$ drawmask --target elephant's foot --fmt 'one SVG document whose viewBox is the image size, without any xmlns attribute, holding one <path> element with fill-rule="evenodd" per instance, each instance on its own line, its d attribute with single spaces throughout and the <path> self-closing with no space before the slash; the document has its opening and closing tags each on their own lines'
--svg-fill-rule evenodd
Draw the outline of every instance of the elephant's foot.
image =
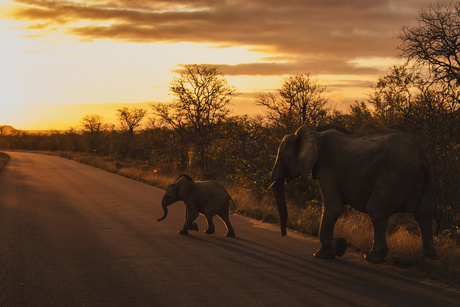
<svg viewBox="0 0 460 307">
<path fill-rule="evenodd" d="M 207 234 L 214 234 L 215 232 L 215 230 L 213 229 L 208 229 L 204 232 Z"/>
<path fill-rule="evenodd" d="M 320 250 L 316 253 L 313 255 L 317 258 L 322 259 L 333 259 L 335 258 L 335 254 L 332 249 L 328 248 L 326 248 L 323 246 L 321 246 Z"/>
<path fill-rule="evenodd" d="M 232 231 L 230 232 L 229 232 L 224 236 L 229 237 L 235 237 L 235 233 Z"/>
<path fill-rule="evenodd" d="M 433 241 L 426 243 L 424 241 L 423 248 L 423 253 L 424 257 L 434 259 L 437 257 L 437 253 L 434 244 L 434 242 Z"/>
<path fill-rule="evenodd" d="M 187 229 L 192 230 L 198 231 L 198 227 L 196 223 L 192 223 L 190 227 Z"/>
<path fill-rule="evenodd" d="M 319 251 L 314 255 L 316 258 L 325 259 L 333 259 L 337 256 L 339 257 L 343 256 L 346 251 L 347 247 L 347 241 L 343 238 L 336 238 L 338 239 L 333 239 L 329 241 L 326 245 L 322 245 Z"/>
<path fill-rule="evenodd" d="M 188 230 L 187 229 L 183 229 L 178 232 L 178 233 L 182 235 L 188 235 Z"/>
<path fill-rule="evenodd" d="M 436 251 L 425 251 L 424 254 L 424 256 L 425 258 L 434 259 L 432 260 L 437 259 L 437 255 Z"/>
<path fill-rule="evenodd" d="M 376 264 L 380 263 L 384 263 L 386 260 L 386 256 L 381 254 L 373 253 L 372 252 L 365 255 L 365 259 L 370 262 Z"/>
<path fill-rule="evenodd" d="M 347 241 L 343 238 L 338 238 L 337 239 L 333 239 L 330 243 L 333 250 L 336 256 L 340 257 L 344 255 L 346 251 L 347 247 Z"/>
</svg>

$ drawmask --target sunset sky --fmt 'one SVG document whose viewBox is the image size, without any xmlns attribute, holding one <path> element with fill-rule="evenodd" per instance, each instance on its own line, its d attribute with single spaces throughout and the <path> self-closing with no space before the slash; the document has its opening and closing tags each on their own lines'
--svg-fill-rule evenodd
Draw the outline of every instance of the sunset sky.
<svg viewBox="0 0 460 307">
<path fill-rule="evenodd" d="M 257 94 L 278 89 L 284 76 L 297 73 L 311 73 L 322 84 L 327 86 L 326 94 L 332 107 L 345 111 L 350 103 L 367 98 L 370 84 L 387 73 L 390 66 L 401 62 L 396 47 L 400 42 L 395 37 L 404 25 L 414 25 L 419 11 L 436 2 L 417 0 L 281 0 L 126 0 L 104 1 L 0 0 L 0 125 L 10 125 L 18 129 L 44 130 L 78 128 L 83 115 L 100 114 L 106 122 L 116 123 L 116 110 L 124 106 L 144 108 L 151 112 L 150 103 L 172 101 L 169 85 L 182 64 L 215 64 L 220 66 L 229 84 L 235 86 L 240 94 L 229 107 L 237 114 L 264 112 L 253 103 Z"/>
</svg>

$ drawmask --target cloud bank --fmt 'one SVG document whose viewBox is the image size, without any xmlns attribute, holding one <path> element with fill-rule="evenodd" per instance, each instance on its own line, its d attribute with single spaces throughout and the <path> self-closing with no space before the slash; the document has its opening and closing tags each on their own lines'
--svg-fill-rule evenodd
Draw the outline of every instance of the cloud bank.
<svg viewBox="0 0 460 307">
<path fill-rule="evenodd" d="M 220 48 L 231 46 L 248 46 L 252 49 L 276 56 L 275 60 L 262 63 L 247 63 L 235 65 L 221 65 L 226 75 L 278 75 L 305 72 L 320 74 L 376 75 L 382 72 L 374 66 L 364 66 L 356 64 L 355 59 L 396 57 L 397 53 L 395 48 L 399 42 L 394 38 L 402 26 L 414 23 L 420 9 L 428 6 L 431 1 L 417 0 L 398 1 L 394 0 L 239 0 L 125 0 L 107 1 L 103 0 L 83 1 L 16 0 L 17 5 L 6 15 L 11 19 L 31 21 L 29 29 L 55 31 L 60 30 L 85 40 L 105 39 L 125 42 L 148 43 L 169 43 L 186 42 L 210 44 Z"/>
</svg>

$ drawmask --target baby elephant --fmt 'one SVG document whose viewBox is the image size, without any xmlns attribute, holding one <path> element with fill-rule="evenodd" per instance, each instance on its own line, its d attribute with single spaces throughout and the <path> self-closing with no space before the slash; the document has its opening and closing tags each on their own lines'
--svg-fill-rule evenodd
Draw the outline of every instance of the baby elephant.
<svg viewBox="0 0 460 307">
<path fill-rule="evenodd" d="M 184 227 L 178 232 L 183 235 L 188 234 L 188 230 L 198 230 L 198 226 L 194 221 L 200 213 L 206 217 L 208 228 L 205 232 L 208 234 L 214 234 L 215 228 L 212 219 L 214 215 L 218 215 L 226 225 L 227 231 L 226 236 L 231 237 L 235 236 L 234 230 L 229 219 L 229 202 L 233 201 L 228 193 L 223 186 L 216 182 L 212 181 L 194 182 L 192 178 L 185 174 L 181 174 L 174 183 L 168 186 L 162 200 L 162 206 L 164 211 L 164 215 L 158 221 L 165 219 L 168 213 L 167 206 L 178 201 L 183 201 L 186 206 L 186 215 Z"/>
</svg>

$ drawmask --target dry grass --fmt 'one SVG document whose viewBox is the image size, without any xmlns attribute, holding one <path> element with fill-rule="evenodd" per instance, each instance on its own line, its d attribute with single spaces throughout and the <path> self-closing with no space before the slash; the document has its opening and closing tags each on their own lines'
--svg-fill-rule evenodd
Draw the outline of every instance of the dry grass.
<svg viewBox="0 0 460 307">
<path fill-rule="evenodd" d="M 412 268 L 424 273 L 429 277 L 433 279 L 438 279 L 446 281 L 456 285 L 460 284 L 460 248 L 453 240 L 441 237 L 435 237 L 435 244 L 438 255 L 437 259 L 428 259 L 423 257 L 422 246 L 422 241 L 419 235 L 412 232 L 403 225 L 396 232 L 389 237 L 388 241 L 390 250 L 388 260 L 396 266 L 407 268 Z"/>
<path fill-rule="evenodd" d="M 264 222 L 273 223 L 279 223 L 277 207 L 271 193 L 267 193 L 260 199 L 254 197 L 250 190 L 233 187 L 228 189 L 234 200 L 237 207 L 237 212 Z M 289 217 L 287 227 L 300 232 L 316 236 L 319 230 L 321 211 L 315 206 L 300 208 L 289 202 L 287 204 Z"/>
<path fill-rule="evenodd" d="M 133 162 L 125 161 L 119 161 L 112 158 L 81 153 L 67 152 L 58 152 L 57 155 L 83 163 L 98 168 L 130 178 L 139 181 L 161 188 L 165 188 L 177 178 L 178 174 L 177 172 L 170 173 L 163 173 L 147 165 L 140 165 Z"/>
<path fill-rule="evenodd" d="M 389 236 L 388 241 L 388 245 L 391 252 L 389 254 L 390 260 L 394 263 L 403 266 L 410 266 L 415 259 L 423 258 L 422 241 L 420 237 L 409 232 L 404 225 L 401 225 L 399 229 L 393 234 Z"/>
<path fill-rule="evenodd" d="M 373 228 L 372 224 L 368 215 L 352 210 L 350 210 L 341 216 L 337 222 L 334 231 L 334 236 L 346 238 L 348 244 L 358 251 L 365 253 L 371 249 L 373 241 Z"/>
<path fill-rule="evenodd" d="M 321 215 L 321 211 L 320 207 L 313 204 L 309 206 L 301 207 L 293 205 L 288 203 L 288 213 L 289 211 L 288 227 L 300 232 L 314 236 L 318 236 L 320 227 Z"/>
<path fill-rule="evenodd" d="M 274 205 L 273 200 L 266 196 L 261 199 L 257 199 L 248 189 L 233 187 L 226 187 L 235 203 L 237 210 L 237 212 L 256 219 L 266 222 L 273 223 L 278 221 L 278 215 L 275 204 Z"/>
<path fill-rule="evenodd" d="M 435 240 L 438 256 L 436 260 L 422 258 L 421 240 L 412 217 L 407 215 L 395 215 L 390 219 L 388 229 L 388 240 L 389 250 L 388 261 L 399 267 L 412 268 L 424 273 L 431 278 L 446 281 L 456 285 L 460 284 L 460 247 L 451 239 L 440 237 Z M 157 171 L 148 166 L 133 163 L 116 161 L 110 158 L 76 153 L 60 152 L 60 156 L 68 158 L 162 188 L 173 182 L 177 176 L 177 172 L 167 172 Z M 373 228 L 369 216 L 353 210 L 348 210 L 338 221 L 335 228 L 335 237 L 344 237 L 353 249 L 365 253 L 371 249 L 373 241 Z M 262 221 L 272 223 L 278 223 L 278 213 L 272 196 L 269 192 L 261 198 L 255 197 L 250 190 L 237 187 L 229 183 L 224 184 L 232 196 L 237 208 L 237 212 Z M 289 215 L 288 222 L 289 228 L 314 236 L 318 235 L 320 224 L 321 211 L 317 203 L 307 207 L 300 207 L 287 202 Z"/>
</svg>

